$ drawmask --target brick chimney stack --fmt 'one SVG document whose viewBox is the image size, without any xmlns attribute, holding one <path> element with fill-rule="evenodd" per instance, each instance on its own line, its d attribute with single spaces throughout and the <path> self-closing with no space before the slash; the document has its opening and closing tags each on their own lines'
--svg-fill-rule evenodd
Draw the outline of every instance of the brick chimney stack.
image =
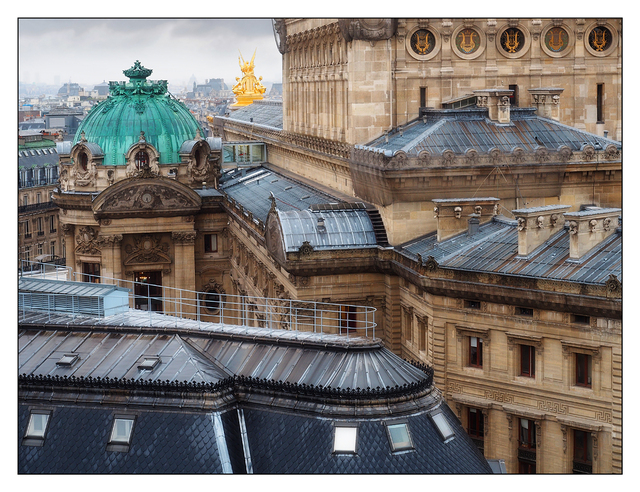
<svg viewBox="0 0 640 492">
<path fill-rule="evenodd" d="M 619 225 L 620 208 L 595 208 L 588 210 L 566 213 L 565 217 L 569 222 L 570 246 L 570 259 L 576 259 L 580 258 L 598 244 L 614 233 Z"/>
<path fill-rule="evenodd" d="M 436 199 L 432 200 L 434 204 L 434 215 L 437 221 L 437 241 L 440 242 L 454 236 L 466 231 L 473 233 L 479 225 L 490 221 L 494 215 L 498 215 L 498 207 L 499 198 L 489 197 L 483 198 L 468 198 Z"/>
<path fill-rule="evenodd" d="M 572 207 L 566 205 L 552 205 L 540 207 L 525 208 L 512 211 L 518 223 L 518 255 L 527 257 L 534 250 L 553 235 L 564 228 L 566 212 Z"/>
<path fill-rule="evenodd" d="M 552 119 L 556 121 L 560 121 L 560 96 L 564 89 L 562 88 L 533 88 L 528 90 L 531 95 L 532 105 L 536 109 L 538 116 Z"/>
<path fill-rule="evenodd" d="M 477 97 L 477 107 L 486 107 L 489 111 L 489 117 L 492 121 L 503 124 L 507 124 L 510 123 L 510 98 L 514 90 L 506 89 L 497 89 L 474 90 L 473 92 Z"/>
</svg>

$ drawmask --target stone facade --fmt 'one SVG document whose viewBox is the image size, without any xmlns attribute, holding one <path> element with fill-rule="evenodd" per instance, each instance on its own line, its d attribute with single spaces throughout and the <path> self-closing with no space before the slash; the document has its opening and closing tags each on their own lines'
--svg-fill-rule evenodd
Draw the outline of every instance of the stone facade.
<svg viewBox="0 0 640 492">
<path fill-rule="evenodd" d="M 417 118 L 422 107 L 438 107 L 469 94 L 496 95 L 496 108 L 511 94 L 508 107 L 535 107 L 539 115 L 598 135 L 621 136 L 621 21 L 617 19 L 347 19 L 284 19 L 275 21 L 283 63 L 284 131 L 257 130 L 234 120 L 219 122 L 224 138 L 231 141 L 256 139 L 267 143 L 270 166 L 332 190 L 338 196 L 366 201 L 379 209 L 391 244 L 398 245 L 439 229 L 439 214 L 433 207 L 443 207 L 442 226 L 445 232 L 446 207 L 457 200 L 467 219 L 478 204 L 482 209 L 477 221 L 484 223 L 494 212 L 471 198 L 499 199 L 499 212 L 508 215 L 527 208 L 522 217 L 541 229 L 522 239 L 522 257 L 562 227 L 550 217 L 591 204 L 605 208 L 621 206 L 621 155 L 615 148 L 596 150 L 587 145 L 577 153 L 563 148 L 497 155 L 476 153 L 430 156 L 424 163 L 419 156 L 386 156 L 361 146 Z M 399 356 L 433 365 L 437 384 L 487 458 L 504 459 L 508 472 L 571 473 L 574 469 L 602 473 L 621 473 L 621 283 L 614 277 L 605 286 L 440 268 L 432 258 L 410 259 L 393 249 L 276 255 L 262 238 L 266 232 L 249 223 L 231 206 L 229 227 L 233 251 L 231 265 L 235 289 L 255 295 L 267 293 L 300 299 L 373 305 L 378 309 L 376 334 Z M 483 363 L 470 366 L 470 339 L 483 344 Z M 589 469 L 575 456 L 581 439 L 593 458 Z M 576 381 L 577 366 L 589 360 L 590 381 Z M 524 355 L 535 360 L 534 375 L 523 374 Z M 509 170 L 509 181 L 495 169 Z M 524 428 L 530 429 L 529 441 L 521 436 Z M 604 228 L 604 219 L 598 216 L 598 231 Z M 457 231 L 453 224 L 442 238 Z"/>
</svg>

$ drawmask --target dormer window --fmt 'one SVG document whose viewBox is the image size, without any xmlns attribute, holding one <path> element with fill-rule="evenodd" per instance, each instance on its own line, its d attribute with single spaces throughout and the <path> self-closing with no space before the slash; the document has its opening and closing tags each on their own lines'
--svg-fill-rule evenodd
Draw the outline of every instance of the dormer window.
<svg viewBox="0 0 640 492">
<path fill-rule="evenodd" d="M 141 169 L 149 165 L 149 156 L 147 152 L 143 151 L 140 151 L 136 153 L 135 158 L 135 164 L 137 169 Z"/>
</svg>

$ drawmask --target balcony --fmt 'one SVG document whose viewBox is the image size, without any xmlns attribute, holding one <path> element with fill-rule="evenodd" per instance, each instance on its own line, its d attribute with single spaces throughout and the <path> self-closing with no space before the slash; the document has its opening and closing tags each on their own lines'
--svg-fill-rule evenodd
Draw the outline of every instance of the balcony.
<svg viewBox="0 0 640 492">
<path fill-rule="evenodd" d="M 38 203 L 34 204 L 24 205 L 18 207 L 18 213 L 21 214 L 34 212 L 50 210 L 58 208 L 53 202 L 49 201 L 47 202 Z"/>
</svg>

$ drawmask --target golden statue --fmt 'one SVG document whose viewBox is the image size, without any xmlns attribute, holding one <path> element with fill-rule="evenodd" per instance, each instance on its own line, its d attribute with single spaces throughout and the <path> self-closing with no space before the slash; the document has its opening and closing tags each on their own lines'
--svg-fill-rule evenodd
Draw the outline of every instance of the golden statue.
<svg viewBox="0 0 640 492">
<path fill-rule="evenodd" d="M 237 108 L 249 105 L 255 100 L 263 99 L 263 95 L 266 91 L 266 87 L 261 84 L 262 77 L 256 78 L 254 71 L 255 66 L 254 62 L 257 48 L 250 62 L 245 61 L 240 51 L 239 64 L 243 74 L 242 78 L 236 77 L 237 83 L 233 86 L 232 91 L 236 96 L 236 102 L 230 108 Z"/>
</svg>

